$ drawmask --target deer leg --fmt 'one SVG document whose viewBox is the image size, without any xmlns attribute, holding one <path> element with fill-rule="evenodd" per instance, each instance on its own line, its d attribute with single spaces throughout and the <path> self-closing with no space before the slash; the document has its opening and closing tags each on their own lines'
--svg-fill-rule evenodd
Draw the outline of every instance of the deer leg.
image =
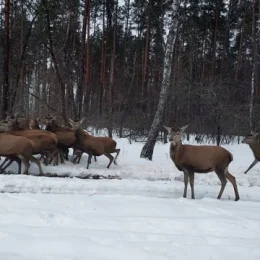
<svg viewBox="0 0 260 260">
<path fill-rule="evenodd" d="M 89 153 L 87 166 L 87 170 L 89 168 L 89 164 L 91 164 L 92 155 L 94 154 L 90 153 Z"/>
<path fill-rule="evenodd" d="M 63 148 L 62 151 L 63 155 L 66 160 L 69 160 L 68 156 L 69 154 L 69 149 L 67 148 Z"/>
<path fill-rule="evenodd" d="M 191 198 L 194 199 L 195 199 L 194 188 L 194 172 L 189 172 L 189 179 L 191 190 Z"/>
<path fill-rule="evenodd" d="M 52 162 L 52 158 L 49 156 L 51 156 L 49 151 L 43 151 L 41 154 L 43 158 L 43 162 L 46 166 Z"/>
<path fill-rule="evenodd" d="M 96 163 L 97 161 L 96 156 L 94 156 L 94 159 Z"/>
<path fill-rule="evenodd" d="M 215 171 L 221 183 L 221 188 L 218 195 L 217 199 L 221 199 L 223 193 L 226 186 L 227 182 L 224 172 L 219 170 L 217 170 Z"/>
<path fill-rule="evenodd" d="M 25 156 L 19 155 L 18 156 L 18 157 L 24 165 L 25 169 L 24 173 L 22 173 L 28 175 L 28 171 L 30 166 L 29 160 L 24 157 Z"/>
<path fill-rule="evenodd" d="M 8 157 L 6 157 L 4 161 L 0 166 L 0 173 L 2 174 L 4 171 L 11 163 L 8 163 L 7 166 L 6 166 L 3 168 L 2 168 L 5 163 L 9 160 L 11 161 L 9 162 L 13 162 L 13 159 L 11 159 Z"/>
<path fill-rule="evenodd" d="M 54 156 L 55 157 L 55 154 L 54 155 L 49 157 L 48 165 L 49 164 L 51 164 L 53 160 L 54 161 L 55 160 L 57 159 L 54 158 L 54 160 L 53 159 Z M 53 165 L 54 165 L 55 162 L 53 162 Z M 46 165 L 46 164 L 45 163 L 45 165 Z"/>
<path fill-rule="evenodd" d="M 40 174 L 38 175 L 43 176 L 44 176 L 43 170 L 42 169 L 41 164 L 39 160 L 33 156 L 31 156 L 30 159 L 32 162 L 36 163 L 39 169 Z"/>
<path fill-rule="evenodd" d="M 225 172 L 225 176 L 227 180 L 228 179 L 231 183 L 233 185 L 235 196 L 235 201 L 238 201 L 240 198 L 237 187 L 236 178 L 228 172 L 228 171 L 227 167 L 224 172 Z"/>
<path fill-rule="evenodd" d="M 79 155 L 78 156 L 77 164 L 79 164 L 82 156 L 82 153 Z M 95 161 L 96 160 L 96 156 L 94 156 Z"/>
<path fill-rule="evenodd" d="M 75 165 L 76 164 L 77 156 L 78 155 L 73 155 L 72 161 Z"/>
<path fill-rule="evenodd" d="M 187 196 L 187 189 L 188 183 L 189 173 L 186 171 L 182 172 L 184 173 L 184 190 L 183 197 L 186 198 Z"/>
<path fill-rule="evenodd" d="M 48 155 L 49 159 L 48 164 L 51 164 L 53 160 L 53 166 L 58 165 L 58 160 L 57 155 L 58 157 L 58 152 L 59 151 L 56 150 L 52 151 L 50 154 L 49 152 L 49 157 Z"/>
<path fill-rule="evenodd" d="M 0 166 L 1 169 L 5 163 L 9 160 L 11 159 L 7 157 L 6 157 L 4 161 Z"/>
<path fill-rule="evenodd" d="M 53 160 L 53 166 L 58 166 L 59 162 L 59 152 L 56 148 L 51 154 L 51 156 L 50 156 Z"/>
<path fill-rule="evenodd" d="M 57 156 L 60 157 L 60 160 L 62 164 L 65 164 L 65 158 L 64 154 L 62 150 L 60 150 L 57 152 Z"/>
<path fill-rule="evenodd" d="M 49 159 L 50 157 L 49 162 L 49 164 L 51 164 L 53 160 L 53 164 L 51 165 L 56 166 L 58 165 L 58 159 L 59 161 L 58 157 L 58 153 L 57 150 L 55 150 L 50 154 Z"/>
<path fill-rule="evenodd" d="M 108 168 L 109 168 L 114 159 L 114 158 L 111 154 L 107 153 L 103 155 L 105 155 L 108 159 L 109 158 L 110 161 L 107 167 Z"/>
<path fill-rule="evenodd" d="M 115 159 L 114 160 L 114 164 L 117 165 L 116 160 L 120 152 L 120 149 L 115 149 L 116 154 L 117 152 Z"/>
<path fill-rule="evenodd" d="M 17 162 L 18 166 L 18 174 L 22 175 L 21 174 L 21 160 L 17 157 L 15 157 L 15 161 Z"/>
<path fill-rule="evenodd" d="M 82 156 L 83 154 L 82 150 L 81 152 L 80 150 L 80 154 L 76 155 L 78 156 L 77 164 L 79 164 Z M 95 162 L 96 160 L 96 156 L 94 156 Z"/>
<path fill-rule="evenodd" d="M 1 171 L 1 173 L 5 171 L 8 166 L 14 161 L 14 158 L 12 157 L 6 157 L 4 161 L 1 165 L 0 167 L 1 169 L 0 173 Z M 4 167 L 2 166 L 7 162 L 8 162 Z M 9 159 L 9 163 L 8 161 Z"/>
<path fill-rule="evenodd" d="M 251 165 L 249 167 L 244 173 L 245 174 L 258 163 L 258 161 L 256 158 Z"/>
<path fill-rule="evenodd" d="M 39 160 L 42 160 L 44 157 L 42 153 L 39 158 Z"/>
<path fill-rule="evenodd" d="M 79 156 L 77 152 L 76 153 L 76 149 L 74 149 L 73 152 L 72 162 L 75 164 L 80 162 L 78 162 L 77 163 L 77 159 L 79 161 Z"/>
</svg>

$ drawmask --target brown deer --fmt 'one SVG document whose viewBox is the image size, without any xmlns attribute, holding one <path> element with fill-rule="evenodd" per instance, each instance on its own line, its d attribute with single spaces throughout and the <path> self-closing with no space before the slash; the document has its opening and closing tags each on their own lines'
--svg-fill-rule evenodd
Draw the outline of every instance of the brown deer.
<svg viewBox="0 0 260 260">
<path fill-rule="evenodd" d="M 60 126 L 56 123 L 56 116 L 49 115 L 45 117 L 46 123 L 46 130 L 50 131 L 56 134 L 58 138 L 59 143 L 58 145 L 62 148 L 64 155 L 64 157 L 68 160 L 69 149 L 67 148 L 73 148 L 73 154 L 74 158 L 72 161 L 75 163 L 79 163 L 83 153 L 75 144 L 76 141 L 75 136 L 75 132 L 72 128 Z M 94 157 L 94 158 L 96 162 L 96 157 Z"/>
<path fill-rule="evenodd" d="M 36 163 L 39 169 L 41 177 L 42 176 L 44 175 L 42 169 L 41 165 L 39 160 L 33 156 L 34 143 L 32 141 L 25 137 L 21 136 L 17 136 L 6 133 L 0 133 L 0 156 L 4 156 L 9 158 L 11 160 L 15 158 L 16 157 L 18 157 L 24 165 L 25 169 L 24 174 L 28 174 L 28 172 L 30 165 L 29 161 L 31 160 L 32 162 Z M 19 170 L 20 172 L 20 166 L 19 168 L 18 172 Z"/>
<path fill-rule="evenodd" d="M 68 158 L 69 152 L 69 148 L 70 148 L 74 147 L 75 143 L 75 137 L 73 129 L 72 129 L 68 127 L 62 127 L 58 125 L 55 121 L 56 121 L 56 116 L 48 115 L 45 118 L 46 126 L 45 130 L 55 133 L 57 137 L 58 141 L 58 147 L 62 150 L 62 154 L 65 158 L 66 160 L 70 159 Z"/>
<path fill-rule="evenodd" d="M 91 164 L 91 162 L 92 156 L 96 156 L 105 155 L 110 160 L 108 165 L 107 166 L 108 169 L 113 161 L 115 165 L 116 163 L 117 165 L 116 160 L 120 152 L 120 148 L 116 148 L 117 144 L 112 138 L 108 137 L 98 137 L 92 136 L 82 129 L 82 124 L 85 118 L 83 118 L 79 121 L 74 121 L 71 119 L 69 119 L 69 123 L 72 125 L 75 132 L 76 143 L 77 147 L 78 147 L 89 155 L 88 160 L 87 169 L 89 168 L 89 164 Z M 110 154 L 112 153 L 117 153 L 115 158 Z"/>
<path fill-rule="evenodd" d="M 165 127 L 169 134 L 170 148 L 170 156 L 179 171 L 183 171 L 184 175 L 184 190 L 183 197 L 186 198 L 187 196 L 187 191 L 188 181 L 190 182 L 191 190 L 191 198 L 195 200 L 194 187 L 194 173 L 207 173 L 215 171 L 221 183 L 221 188 L 219 193 L 217 199 L 221 199 L 224 190 L 228 179 L 233 186 L 235 195 L 235 201 L 239 201 L 239 195 L 236 182 L 236 178 L 228 172 L 228 165 L 232 162 L 233 158 L 232 154 L 228 151 L 222 147 L 216 146 L 209 146 L 203 145 L 199 146 L 191 145 L 183 145 L 181 138 L 182 133 L 187 129 L 188 125 L 185 126 L 180 128 Z"/>
<path fill-rule="evenodd" d="M 251 131 L 251 133 L 246 136 L 242 141 L 242 143 L 247 144 L 248 144 L 252 151 L 255 158 L 251 165 L 248 168 L 244 173 L 246 174 L 250 169 L 251 169 L 259 162 L 260 158 L 260 137 L 259 133 L 258 133 Z"/>
<path fill-rule="evenodd" d="M 57 157 L 58 153 L 57 144 L 57 139 L 56 135 L 50 132 L 42 130 L 39 130 L 25 129 L 20 126 L 17 118 L 15 119 L 11 118 L 13 119 L 4 120 L 0 126 L 0 132 L 7 132 L 13 135 L 18 136 L 23 136 L 29 139 L 34 142 L 33 154 L 43 154 L 47 156 L 45 157 L 51 158 L 55 158 L 54 166 L 55 165 L 57 165 Z"/>
</svg>

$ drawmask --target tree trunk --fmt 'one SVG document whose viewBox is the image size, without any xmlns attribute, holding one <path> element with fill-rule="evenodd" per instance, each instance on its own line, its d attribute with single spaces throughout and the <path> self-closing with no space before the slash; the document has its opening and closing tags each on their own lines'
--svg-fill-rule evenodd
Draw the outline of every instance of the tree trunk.
<svg viewBox="0 0 260 260">
<path fill-rule="evenodd" d="M 92 73 L 92 69 L 91 65 L 92 61 L 92 55 L 90 41 L 90 7 L 89 5 L 87 16 L 87 49 L 86 68 L 86 88 L 84 94 L 84 111 L 88 118 L 90 115 L 90 98 L 92 86 L 92 79 L 91 77 Z"/>
<path fill-rule="evenodd" d="M 90 9 L 89 2 L 91 0 L 85 0 L 84 13 L 83 21 L 83 25 L 81 39 L 81 50 L 80 54 L 81 58 L 80 57 L 81 63 L 81 69 L 79 82 L 77 90 L 76 98 L 77 104 L 77 117 L 80 118 L 81 116 L 82 109 L 82 105 L 83 95 L 85 87 L 85 66 L 86 54 L 85 56 L 86 50 L 85 46 L 86 38 L 86 31 L 89 15 L 89 7 Z"/>
<path fill-rule="evenodd" d="M 166 45 L 165 50 L 164 64 L 163 74 L 163 78 L 160 95 L 156 113 L 155 114 L 151 128 L 148 137 L 147 141 L 142 149 L 140 157 L 143 158 L 147 158 L 152 161 L 153 152 L 157 137 L 159 128 L 161 125 L 167 100 L 169 93 L 171 82 L 170 83 L 172 65 L 173 51 L 175 44 L 177 34 L 178 22 L 179 4 L 179 0 L 174 0 L 172 6 L 172 15 L 170 23 L 169 31 L 167 37 Z"/>
<path fill-rule="evenodd" d="M 142 90 L 142 109 L 144 114 L 147 110 L 147 104 L 148 98 L 147 100 L 148 86 L 149 67 L 150 51 L 150 30 L 151 20 L 150 22 L 151 16 L 151 7 L 152 9 L 150 2 L 149 0 L 148 9 L 147 27 L 146 36 L 145 50 L 144 57 L 144 67 L 143 71 Z"/>
<path fill-rule="evenodd" d="M 57 78 L 59 82 L 60 91 L 61 95 L 61 100 L 62 116 L 65 123 L 66 124 L 68 124 L 68 120 L 66 110 L 66 104 L 65 89 L 65 85 L 62 79 L 58 64 L 56 57 L 54 53 L 52 37 L 51 27 L 49 10 L 45 0 L 42 0 L 45 8 L 46 14 L 47 26 L 47 30 L 49 41 L 49 46 L 46 45 L 46 46 L 49 51 L 51 55 L 55 70 Z"/>
<path fill-rule="evenodd" d="M 110 76 L 109 83 L 108 102 L 108 108 L 109 106 L 108 113 L 109 113 L 108 118 L 108 131 L 109 137 L 113 138 L 112 137 L 113 123 L 113 90 L 114 86 L 115 68 L 115 57 L 116 45 L 115 47 L 116 42 L 117 16 L 117 11 L 118 1 L 116 1 L 115 11 L 113 15 L 113 34 L 111 35 L 113 39 L 112 40 L 112 47 L 110 65 Z"/>
<path fill-rule="evenodd" d="M 10 33 L 9 29 L 10 9 L 10 0 L 5 0 L 4 15 L 5 19 L 4 26 L 4 53 L 3 72 L 3 89 L 2 112 L 2 116 L 3 118 L 7 115 L 9 108 L 10 91 L 9 86 L 9 56 L 10 52 L 9 45 L 9 41 Z"/>
<path fill-rule="evenodd" d="M 22 32 L 23 27 L 21 23 L 21 51 L 18 68 L 18 72 L 16 78 L 15 84 L 13 92 L 12 97 L 10 100 L 10 107 L 12 107 L 14 106 L 17 99 L 17 93 L 19 86 L 20 78 L 23 76 L 24 78 L 23 72 L 24 74 L 24 63 L 26 56 L 26 50 L 31 33 L 33 26 L 35 21 L 38 16 L 38 14 L 36 14 L 33 18 L 29 26 L 29 29 L 26 35 L 25 40 L 23 40 L 23 30 Z"/>
<path fill-rule="evenodd" d="M 240 42 L 238 52 L 237 59 L 237 63 L 235 75 L 235 82 L 237 82 L 238 78 L 238 74 L 240 66 L 241 59 L 242 47 L 244 38 L 243 40 L 243 38 L 245 23 L 246 9 L 244 12 L 243 23 L 240 30 Z"/>
<path fill-rule="evenodd" d="M 100 82 L 99 101 L 99 112 L 98 116 L 99 120 L 103 113 L 103 95 L 105 86 L 106 72 L 106 45 L 105 26 L 105 10 L 106 2 L 107 1 L 103 0 L 103 7 L 102 22 L 103 32 L 102 41 L 101 60 L 101 67 Z"/>
<path fill-rule="evenodd" d="M 250 128 L 252 131 L 253 127 L 253 105 L 254 101 L 255 85 L 255 79 L 256 61 L 255 63 L 256 57 L 256 45 L 255 22 L 255 0 L 253 0 L 252 5 L 252 43 L 252 65 L 251 84 L 251 91 L 249 105 L 249 118 Z"/>
</svg>

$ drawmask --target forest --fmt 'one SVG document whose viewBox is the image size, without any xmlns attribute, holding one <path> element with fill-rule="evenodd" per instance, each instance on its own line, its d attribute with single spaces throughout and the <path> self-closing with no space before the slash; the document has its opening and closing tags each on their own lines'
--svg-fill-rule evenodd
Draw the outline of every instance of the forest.
<svg viewBox="0 0 260 260">
<path fill-rule="evenodd" d="M 153 140 L 160 131 L 164 131 L 162 125 L 179 126 L 189 124 L 189 133 L 195 133 L 199 140 L 201 136 L 215 137 L 217 143 L 228 142 L 236 135 L 244 135 L 249 131 L 259 129 L 260 107 L 260 93 L 259 76 L 260 32 L 259 0 L 124 0 L 0 0 L 0 53 L 1 119 L 15 112 L 40 119 L 49 114 L 55 114 L 66 124 L 69 118 L 86 118 L 87 125 L 98 129 L 106 128 L 111 137 L 114 130 L 121 137 L 130 137 L 135 140 L 145 140 L 155 121 L 156 113 L 161 107 Z M 161 91 L 167 83 L 167 92 Z M 172 35 L 172 41 L 166 41 Z"/>
</svg>

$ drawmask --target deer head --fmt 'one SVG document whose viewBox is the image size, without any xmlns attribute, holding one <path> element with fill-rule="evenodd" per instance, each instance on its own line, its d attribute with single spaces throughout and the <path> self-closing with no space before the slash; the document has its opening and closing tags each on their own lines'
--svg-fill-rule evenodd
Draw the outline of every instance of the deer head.
<svg viewBox="0 0 260 260">
<path fill-rule="evenodd" d="M 180 141 L 181 143 L 181 137 L 182 133 L 184 133 L 188 126 L 187 124 L 186 126 L 184 126 L 180 128 L 176 128 L 164 126 L 164 128 L 168 131 L 169 137 L 169 141 L 173 143 L 175 145 L 179 143 Z"/>
<path fill-rule="evenodd" d="M 0 132 L 8 132 L 12 130 L 13 130 L 13 126 L 16 121 L 16 119 L 10 120 L 12 119 L 8 119 L 6 120 L 2 120 L 0 123 Z"/>
<path fill-rule="evenodd" d="M 45 118 L 45 120 L 46 124 L 50 124 L 57 119 L 56 116 L 48 114 Z"/>
<path fill-rule="evenodd" d="M 252 132 L 246 135 L 246 136 L 242 141 L 242 143 L 250 145 L 251 144 L 256 143 L 254 142 L 258 142 L 260 141 L 259 138 L 260 137 L 258 132 L 256 132 L 250 131 Z"/>
<path fill-rule="evenodd" d="M 68 119 L 71 126 L 74 130 L 80 129 L 81 128 L 83 123 L 85 119 L 85 117 L 84 117 L 80 120 L 76 120 L 74 121 L 70 118 Z"/>
</svg>

